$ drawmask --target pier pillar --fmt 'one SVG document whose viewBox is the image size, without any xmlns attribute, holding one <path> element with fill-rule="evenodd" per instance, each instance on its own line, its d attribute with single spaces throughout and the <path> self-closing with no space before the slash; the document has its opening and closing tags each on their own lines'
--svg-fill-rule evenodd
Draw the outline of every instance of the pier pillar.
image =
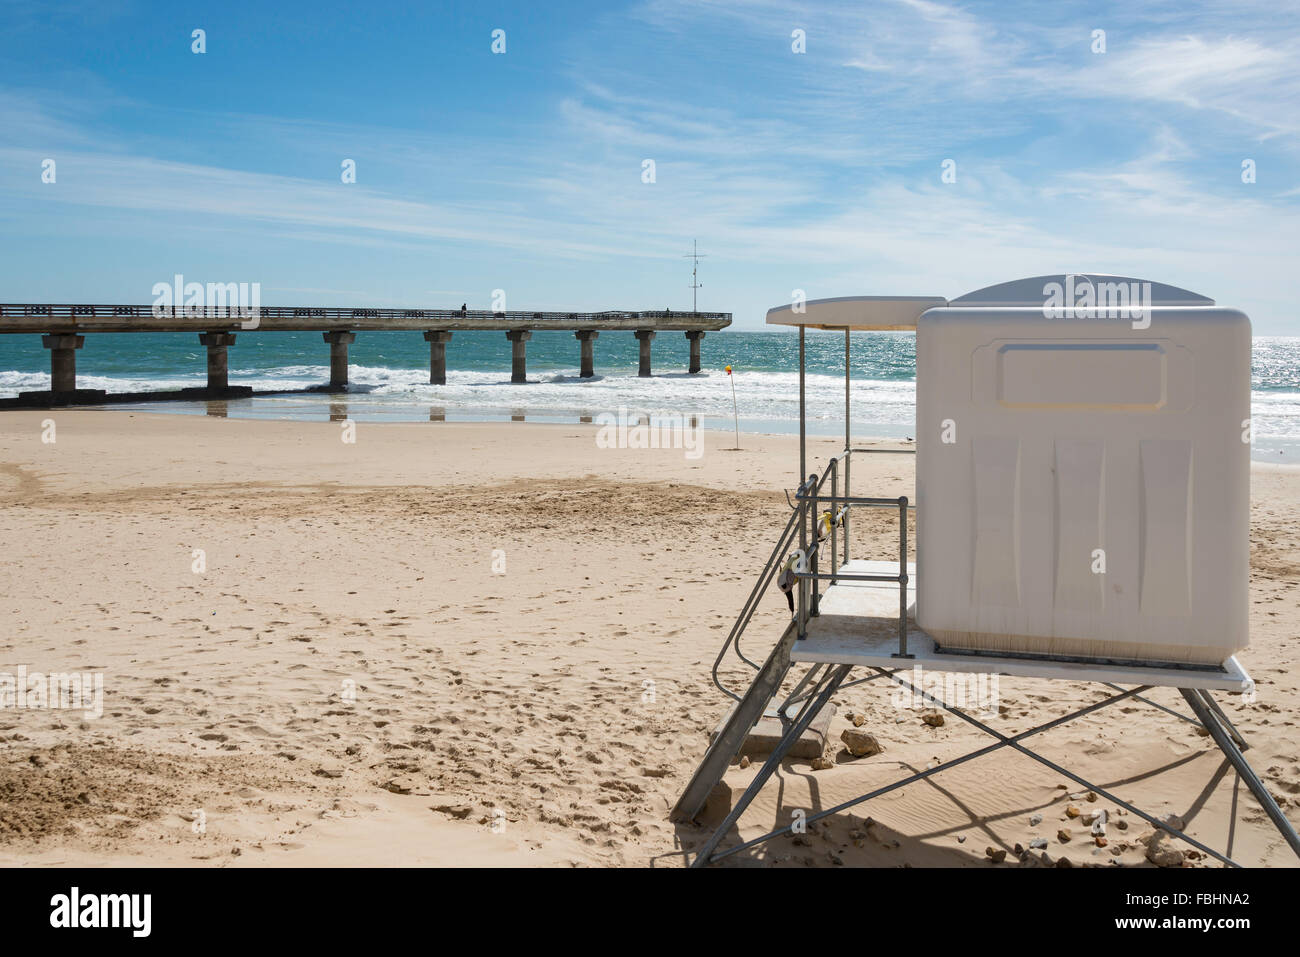
<svg viewBox="0 0 1300 957">
<path fill-rule="evenodd" d="M 634 334 L 639 341 L 640 350 L 639 359 L 639 377 L 651 377 L 651 342 L 655 336 L 655 331 L 649 330 L 638 330 Z"/>
<path fill-rule="evenodd" d="M 574 333 L 580 344 L 580 377 L 589 378 L 594 376 L 594 342 L 598 337 L 598 330 L 579 330 Z"/>
<path fill-rule="evenodd" d="M 701 347 L 700 343 L 706 332 L 702 330 L 692 330 L 685 333 L 689 343 L 690 354 L 688 372 L 691 373 L 699 373 L 701 370 Z"/>
<path fill-rule="evenodd" d="M 224 390 L 228 388 L 228 357 L 227 348 L 235 343 L 235 334 L 226 332 L 209 332 L 199 334 L 200 344 L 207 347 L 207 386 L 209 390 Z"/>
<path fill-rule="evenodd" d="M 51 393 L 72 392 L 76 390 L 76 351 L 84 346 L 84 336 L 73 334 L 42 334 L 42 345 L 51 351 Z"/>
<path fill-rule="evenodd" d="M 430 343 L 430 383 L 441 385 L 446 384 L 446 346 L 452 335 L 451 331 L 426 331 L 423 338 Z"/>
<path fill-rule="evenodd" d="M 324 341 L 330 344 L 330 388 L 340 390 L 345 389 L 348 384 L 348 345 L 355 341 L 356 335 L 349 331 L 332 331 L 323 333 Z"/>
<path fill-rule="evenodd" d="M 512 383 L 526 383 L 526 342 L 531 336 L 531 331 L 525 330 L 511 330 L 506 333 L 508 339 L 512 345 Z"/>
</svg>

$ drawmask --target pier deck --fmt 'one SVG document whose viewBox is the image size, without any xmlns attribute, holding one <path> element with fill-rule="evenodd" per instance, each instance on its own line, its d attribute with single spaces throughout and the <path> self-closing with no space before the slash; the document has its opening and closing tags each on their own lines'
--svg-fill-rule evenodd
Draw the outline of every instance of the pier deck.
<svg viewBox="0 0 1300 957">
<path fill-rule="evenodd" d="M 348 383 L 348 348 L 359 331 L 421 330 L 430 346 L 430 384 L 446 383 L 446 347 L 454 331 L 504 331 L 512 346 L 512 383 L 526 383 L 526 343 L 534 331 L 570 331 L 580 343 L 580 378 L 594 377 L 594 343 L 601 332 L 632 332 L 639 342 L 639 376 L 651 376 L 651 344 L 657 332 L 684 332 L 690 344 L 689 373 L 701 372 L 701 341 L 707 332 L 725 329 L 731 322 L 731 313 L 611 310 L 594 312 L 497 311 L 486 310 L 295 306 L 261 306 L 243 313 L 233 305 L 160 307 L 128 304 L 25 304 L 0 304 L 0 334 L 41 334 L 44 346 L 51 351 L 51 387 L 48 392 L 25 393 L 19 398 L 32 401 L 85 402 L 112 400 L 110 395 L 76 387 L 76 351 L 84 346 L 86 333 L 193 332 L 207 351 L 207 393 L 215 397 L 247 393 L 249 389 L 229 386 L 227 350 L 236 343 L 236 335 L 267 331 L 320 331 L 330 350 L 330 389 L 345 391 Z"/>
<path fill-rule="evenodd" d="M 258 329 L 268 331 L 479 330 L 632 331 L 718 331 L 732 324 L 731 313 L 611 310 L 599 312 L 559 312 L 293 306 L 259 306 L 256 319 L 241 319 L 233 309 L 175 307 L 174 315 L 156 316 L 152 305 L 106 304 L 0 304 L 0 333 L 179 332 L 237 331 Z"/>
</svg>

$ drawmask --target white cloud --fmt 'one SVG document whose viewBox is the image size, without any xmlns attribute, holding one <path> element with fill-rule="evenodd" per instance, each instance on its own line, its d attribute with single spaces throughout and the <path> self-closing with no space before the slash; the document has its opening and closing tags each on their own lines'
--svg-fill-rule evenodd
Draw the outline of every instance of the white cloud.
<svg viewBox="0 0 1300 957">
<path fill-rule="evenodd" d="M 790 276 L 819 295 L 873 293 L 953 295 L 1007 278 L 1072 269 L 1128 273 L 1180 284 L 1291 323 L 1297 289 L 1291 265 L 1300 228 L 1296 189 L 1280 190 L 1286 156 L 1261 165 L 1261 183 L 1246 187 L 1237 176 L 1238 155 L 1263 143 L 1295 151 L 1298 62 L 1294 23 L 1234 34 L 1229 15 L 1216 7 L 1168 22 L 1107 15 L 1109 53 L 1087 54 L 1091 15 L 1045 28 L 998 7 L 967 8 L 923 0 L 841 8 L 715 1 L 702 6 L 659 1 L 639 8 L 641 26 L 681 37 L 681 47 L 667 44 L 653 79 L 603 52 L 573 62 L 574 83 L 530 134 L 528 150 L 505 149 L 492 137 L 350 127 L 270 117 L 196 116 L 223 143 L 242 137 L 306 155 L 344 155 L 352 143 L 383 144 L 352 187 L 337 183 L 337 165 L 318 179 L 178 160 L 168 137 L 123 139 L 93 128 L 93 106 L 62 107 L 56 120 L 31 96 L 0 95 L 0 119 L 9 134 L 0 154 L 0 213 L 44 222 L 59 208 L 72 220 L 130 210 L 144 225 L 154 221 L 314 243 L 414 249 L 473 246 L 476 255 L 507 260 L 524 252 L 545 265 L 570 260 L 608 263 L 583 294 L 615 302 L 648 261 L 677 261 L 693 235 L 710 251 L 708 290 L 744 319 L 787 297 Z M 675 98 L 674 74 L 688 75 L 701 51 L 712 51 L 711 73 L 732 83 Z M 59 185 L 44 188 L 37 173 L 45 142 L 60 146 Z M 809 29 L 809 54 L 784 54 L 794 24 Z M 939 183 L 939 160 L 958 157 L 958 183 Z M 658 183 L 640 183 L 641 159 L 657 160 Z M 336 282 L 293 286 L 326 294 Z"/>
</svg>

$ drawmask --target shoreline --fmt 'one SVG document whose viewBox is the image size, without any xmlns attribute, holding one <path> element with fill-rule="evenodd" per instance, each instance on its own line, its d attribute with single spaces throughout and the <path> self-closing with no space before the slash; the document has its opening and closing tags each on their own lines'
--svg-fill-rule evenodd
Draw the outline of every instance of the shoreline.
<svg viewBox="0 0 1300 957">
<path fill-rule="evenodd" d="M 445 407 L 421 403 L 419 407 L 431 409 L 428 415 L 384 415 L 370 411 L 354 412 L 349 408 L 348 395 L 315 388 L 293 392 L 273 392 L 213 399 L 175 398 L 166 400 L 170 408 L 151 408 L 152 399 L 143 398 L 119 405 L 111 403 L 69 406 L 24 405 L 7 407 L 0 403 L 0 413 L 71 411 L 86 413 L 122 413 L 142 415 L 227 418 L 234 420 L 315 423 L 348 420 L 369 425 L 458 424 L 462 425 L 521 424 L 601 428 L 596 416 L 626 412 L 642 417 L 658 414 L 655 409 L 621 409 L 565 414 L 522 410 L 513 414 L 449 410 Z M 292 414 L 232 414 L 227 403 L 255 398 L 312 398 L 329 396 L 328 409 Z M 1252 467 L 1300 468 L 1300 439 L 1260 435 L 1257 441 L 1280 448 L 1252 446 Z M 901 428 L 888 423 L 864 422 L 855 425 L 868 430 L 861 435 L 853 433 L 852 442 L 891 443 L 914 449 L 913 427 Z M 774 420 L 741 417 L 739 431 L 742 436 L 796 438 L 798 434 L 797 424 L 792 421 L 789 429 L 773 428 Z M 700 431 L 711 434 L 735 434 L 734 426 L 719 416 L 687 415 L 688 422 L 698 420 Z M 817 429 L 815 422 L 808 432 L 808 438 L 833 439 L 842 434 L 841 430 Z"/>
</svg>

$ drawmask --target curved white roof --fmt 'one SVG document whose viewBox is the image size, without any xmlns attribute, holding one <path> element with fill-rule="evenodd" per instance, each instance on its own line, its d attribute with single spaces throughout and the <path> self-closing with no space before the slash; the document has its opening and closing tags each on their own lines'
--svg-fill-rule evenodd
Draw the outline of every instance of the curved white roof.
<svg viewBox="0 0 1300 957">
<path fill-rule="evenodd" d="M 864 296 L 831 298 L 784 305 L 767 310 L 766 323 L 838 330 L 915 330 L 919 316 L 931 308 L 948 306 L 981 307 L 1042 307 L 1048 299 L 1051 284 L 1056 283 L 1068 299 L 1076 299 L 1089 284 L 1096 290 L 1107 284 L 1136 284 L 1145 303 L 1152 306 L 1215 306 L 1214 300 L 1181 288 L 1147 280 L 1103 274 L 1075 273 L 1030 277 L 984 287 L 950 301 L 938 296 Z"/>
<path fill-rule="evenodd" d="M 1055 282 L 1064 290 L 1069 282 L 1076 291 L 1090 285 L 1095 287 L 1107 284 L 1137 284 L 1146 296 L 1145 287 L 1150 286 L 1150 297 L 1147 303 L 1153 306 L 1214 306 L 1214 300 L 1178 287 L 1152 281 L 1112 275 L 1075 273 L 1032 277 L 1002 283 L 982 288 L 952 300 L 949 304 L 955 306 L 997 307 L 1042 306 L 1047 296 L 1046 287 Z"/>
</svg>

